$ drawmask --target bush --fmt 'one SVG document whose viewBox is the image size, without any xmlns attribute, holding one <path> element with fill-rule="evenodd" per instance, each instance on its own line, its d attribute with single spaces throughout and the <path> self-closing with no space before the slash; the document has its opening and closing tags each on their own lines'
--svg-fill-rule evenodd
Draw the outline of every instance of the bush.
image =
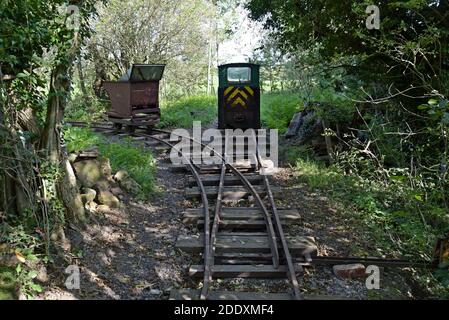
<svg viewBox="0 0 449 320">
<path fill-rule="evenodd" d="M 200 95 L 202 96 L 192 96 L 169 102 L 161 106 L 161 121 L 157 126 L 161 128 L 168 127 L 180 127 L 187 128 L 192 127 L 193 121 L 201 121 L 202 125 L 206 125 L 212 123 L 217 117 L 217 98 L 214 96 Z"/>
<path fill-rule="evenodd" d="M 391 257 L 401 257 L 405 256 L 411 259 L 418 259 L 431 260 L 436 239 L 445 235 L 449 232 L 449 215 L 438 199 L 433 199 L 439 191 L 423 183 L 423 178 L 410 176 L 407 169 L 389 168 L 378 168 L 373 164 L 360 166 L 360 159 L 356 156 L 346 155 L 340 163 L 338 157 L 335 164 L 329 167 L 306 156 L 302 147 L 297 152 L 290 150 L 287 156 L 298 156 L 295 167 L 299 180 L 307 183 L 310 188 L 324 191 L 335 201 L 343 206 L 342 214 L 351 219 L 364 230 L 370 230 L 370 236 L 376 244 L 378 248 Z M 437 284 L 433 275 L 423 273 L 421 282 L 431 293 L 441 296 L 449 295 L 448 274 L 438 269 L 434 275 L 441 281 Z M 352 167 L 352 172 L 345 173 L 347 167 Z M 350 166 L 349 161 L 354 162 Z"/>
<path fill-rule="evenodd" d="M 105 112 L 109 104 L 109 100 L 101 100 L 96 97 L 89 97 L 89 105 L 87 106 L 83 97 L 80 93 L 77 93 L 68 103 L 66 108 L 64 117 L 66 121 L 86 121 L 84 122 L 100 121 L 102 120 L 102 116 Z"/>
<path fill-rule="evenodd" d="M 299 111 L 303 106 L 299 95 L 292 93 L 270 93 L 261 95 L 261 121 L 263 126 L 272 129 L 278 129 L 280 134 L 285 133 L 294 114 Z"/>
<path fill-rule="evenodd" d="M 42 253 L 44 245 L 41 238 L 36 232 L 37 228 L 34 228 L 30 225 L 25 224 L 17 218 L 14 219 L 10 219 L 12 224 L 4 223 L 0 224 L 0 256 L 4 254 L 15 254 L 19 262 L 14 266 L 0 266 L 0 300 L 9 300 L 16 299 L 18 291 L 24 295 L 29 299 L 33 298 L 36 293 L 42 292 L 42 287 L 34 281 L 38 274 L 37 269 L 38 264 L 42 264 L 49 259 Z"/>
</svg>

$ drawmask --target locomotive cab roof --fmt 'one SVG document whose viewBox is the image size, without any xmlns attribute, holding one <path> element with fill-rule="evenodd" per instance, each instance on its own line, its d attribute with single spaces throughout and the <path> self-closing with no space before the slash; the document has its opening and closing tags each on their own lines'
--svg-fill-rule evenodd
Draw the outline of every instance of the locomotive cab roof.
<svg viewBox="0 0 449 320">
<path fill-rule="evenodd" d="M 250 63 L 246 63 L 242 62 L 240 63 L 230 63 L 224 64 L 219 66 L 219 68 L 232 67 L 260 67 L 260 65 L 258 64 Z"/>
<path fill-rule="evenodd" d="M 219 72 L 219 87 L 226 87 L 232 85 L 242 85 L 259 86 L 259 73 L 260 65 L 251 63 L 229 63 L 218 66 Z"/>
<path fill-rule="evenodd" d="M 166 65 L 160 64 L 133 64 L 127 71 L 127 72 L 118 79 L 118 81 L 133 82 L 159 81 L 161 80 Z"/>
</svg>

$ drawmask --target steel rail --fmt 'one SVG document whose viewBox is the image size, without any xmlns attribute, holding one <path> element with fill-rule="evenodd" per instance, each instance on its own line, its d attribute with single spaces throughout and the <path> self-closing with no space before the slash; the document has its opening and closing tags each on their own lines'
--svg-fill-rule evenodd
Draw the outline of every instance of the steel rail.
<svg viewBox="0 0 449 320">
<path fill-rule="evenodd" d="M 303 263 L 304 266 L 313 265 L 328 265 L 345 264 L 349 264 L 360 263 L 366 265 L 375 265 L 381 267 L 387 267 L 410 268 L 429 268 L 429 269 L 437 267 L 438 263 L 433 262 L 429 261 L 413 261 L 397 259 L 373 258 L 349 257 L 318 256 L 311 259 L 313 260 L 308 262 L 303 259 L 295 259 L 299 263 Z"/>
<path fill-rule="evenodd" d="M 165 144 L 170 147 L 174 150 L 182 155 L 183 159 L 187 160 L 187 164 L 196 181 L 201 192 L 201 196 L 202 200 L 204 217 L 208 227 L 205 226 L 204 247 L 204 261 L 210 261 L 210 254 L 211 250 L 210 245 L 211 238 L 210 237 L 210 228 L 209 230 L 210 218 L 209 207 L 207 195 L 203 184 L 199 174 L 194 165 L 191 159 L 182 154 L 181 150 L 180 150 L 170 143 L 162 139 L 146 134 L 138 133 L 134 135 L 151 139 L 158 141 Z M 209 279 L 203 284 L 207 287 L 201 291 L 200 299 L 202 300 L 206 299 L 208 289 Z M 210 278 L 211 268 L 209 263 L 205 263 L 204 272 L 206 280 L 206 273 Z M 203 294 L 203 290 L 205 294 Z"/>
<path fill-rule="evenodd" d="M 287 265 L 287 274 L 289 278 L 293 288 L 293 292 L 295 299 L 300 300 L 304 299 L 300 291 L 298 280 L 296 276 L 295 268 L 285 235 L 283 229 L 281 221 L 278 213 L 276 204 L 272 192 L 269 181 L 266 175 L 262 175 L 268 198 L 274 219 L 274 224 L 278 232 Z M 255 134 L 252 137 L 255 144 L 256 150 L 256 155 L 259 167 L 259 170 L 263 164 Z M 303 271 L 301 266 L 301 272 Z"/>
<path fill-rule="evenodd" d="M 201 293 L 201 298 L 207 299 L 208 296 L 209 284 L 212 280 L 213 274 L 213 268 L 215 261 L 216 239 L 220 221 L 220 217 L 222 206 L 222 199 L 226 169 L 226 165 L 225 162 L 222 162 L 219 185 L 218 190 L 215 209 L 215 215 L 212 228 L 210 241 L 211 245 L 210 249 L 209 258 L 205 263 L 203 285 Z M 209 228 L 209 222 L 205 221 L 204 229 Z M 226 148 L 224 155 L 226 159 Z M 206 264 L 209 266 L 206 269 Z M 207 269 L 210 272 L 206 272 Z"/>
<path fill-rule="evenodd" d="M 109 129 L 113 129 L 113 128 L 109 123 L 105 122 L 92 122 L 92 123 L 77 121 L 70 121 L 64 123 L 76 127 L 89 127 L 95 129 L 103 129 L 107 130 Z"/>
</svg>

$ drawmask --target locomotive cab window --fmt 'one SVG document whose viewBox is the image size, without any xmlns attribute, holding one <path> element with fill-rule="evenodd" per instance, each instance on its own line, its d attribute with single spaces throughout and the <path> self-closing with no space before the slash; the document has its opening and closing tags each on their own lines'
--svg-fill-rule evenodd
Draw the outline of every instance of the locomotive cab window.
<svg viewBox="0 0 449 320">
<path fill-rule="evenodd" d="M 227 71 L 227 78 L 228 82 L 243 83 L 247 83 L 251 81 L 251 68 L 247 67 L 229 67 Z"/>
</svg>

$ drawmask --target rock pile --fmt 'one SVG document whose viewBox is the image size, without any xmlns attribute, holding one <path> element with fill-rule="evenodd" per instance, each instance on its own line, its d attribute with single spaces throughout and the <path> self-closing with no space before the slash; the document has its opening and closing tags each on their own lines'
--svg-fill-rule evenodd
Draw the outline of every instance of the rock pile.
<svg viewBox="0 0 449 320">
<path fill-rule="evenodd" d="M 124 191 L 134 194 L 138 194 L 141 189 L 140 185 L 133 179 L 129 175 L 126 171 L 121 170 L 113 175 L 109 159 L 101 156 L 94 150 L 69 155 L 69 157 L 74 169 L 84 208 L 87 213 L 106 213 L 112 208 L 119 208 L 120 202 L 124 197 Z"/>
</svg>

